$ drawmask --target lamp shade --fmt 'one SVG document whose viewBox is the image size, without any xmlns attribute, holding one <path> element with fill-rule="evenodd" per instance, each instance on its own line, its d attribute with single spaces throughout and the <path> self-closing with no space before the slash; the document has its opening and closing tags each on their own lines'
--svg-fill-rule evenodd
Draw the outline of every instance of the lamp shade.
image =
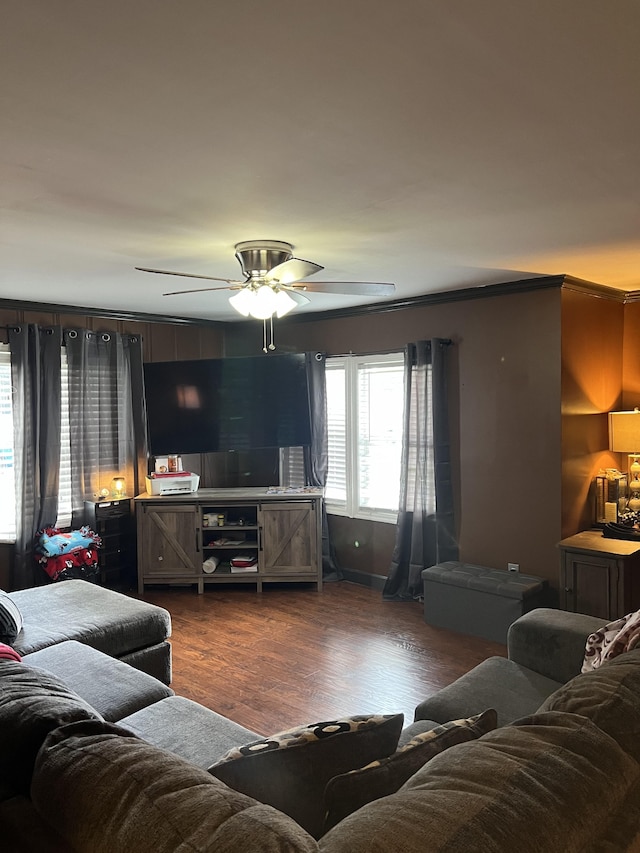
<svg viewBox="0 0 640 853">
<path fill-rule="evenodd" d="M 250 311 L 255 295 L 254 291 L 250 287 L 245 287 L 233 296 L 229 297 L 229 302 L 233 308 L 245 317 L 249 316 Z"/>
<path fill-rule="evenodd" d="M 609 449 L 614 452 L 635 453 L 640 451 L 640 411 L 636 409 L 635 411 L 609 412 Z"/>
</svg>

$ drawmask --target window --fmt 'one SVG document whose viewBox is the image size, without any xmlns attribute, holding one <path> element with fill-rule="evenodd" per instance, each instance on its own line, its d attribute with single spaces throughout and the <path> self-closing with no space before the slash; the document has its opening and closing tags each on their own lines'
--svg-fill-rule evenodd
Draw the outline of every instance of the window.
<svg viewBox="0 0 640 853">
<path fill-rule="evenodd" d="M 11 365 L 9 345 L 0 343 L 0 542 L 14 542 L 16 534 L 13 418 Z M 68 527 L 71 523 L 71 469 L 66 351 L 62 348 L 61 380 L 61 450 L 58 518 L 55 524 L 59 527 Z"/>
<path fill-rule="evenodd" d="M 352 356 L 327 358 L 326 369 L 328 439 L 328 476 L 325 494 L 327 509 L 331 513 L 396 523 L 399 496 L 404 400 L 404 360 L 401 352 L 385 355 Z"/>
</svg>

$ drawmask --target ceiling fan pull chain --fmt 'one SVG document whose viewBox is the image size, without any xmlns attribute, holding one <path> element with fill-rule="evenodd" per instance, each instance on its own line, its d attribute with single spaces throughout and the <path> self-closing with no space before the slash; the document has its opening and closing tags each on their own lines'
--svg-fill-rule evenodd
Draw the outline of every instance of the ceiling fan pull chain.
<svg viewBox="0 0 640 853">
<path fill-rule="evenodd" d="M 263 352 L 266 353 L 268 352 L 267 343 L 267 333 L 266 326 L 267 322 L 265 317 L 263 320 Z"/>
<path fill-rule="evenodd" d="M 275 350 L 274 338 L 273 321 L 273 315 L 269 318 L 270 326 L 270 341 L 268 349 L 272 351 Z"/>
</svg>

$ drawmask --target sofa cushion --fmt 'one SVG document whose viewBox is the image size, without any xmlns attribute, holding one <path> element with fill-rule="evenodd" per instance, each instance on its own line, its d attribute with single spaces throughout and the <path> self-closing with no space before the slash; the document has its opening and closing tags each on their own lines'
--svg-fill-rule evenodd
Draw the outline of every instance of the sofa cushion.
<svg viewBox="0 0 640 853">
<path fill-rule="evenodd" d="M 313 836 L 318 837 L 323 831 L 324 818 L 323 795 L 326 784 L 332 777 L 364 765 L 370 761 L 388 756 L 396 749 L 403 722 L 403 714 L 347 717 L 335 721 L 316 723 L 288 730 L 232 750 L 217 763 L 209 767 L 209 772 L 235 789 L 277 808 L 291 816 Z"/>
<path fill-rule="evenodd" d="M 560 683 L 530 670 L 511 660 L 502 657 L 494 656 L 483 661 L 471 670 L 418 705 L 416 709 L 416 718 L 434 720 L 442 724 L 450 720 L 470 717 L 483 712 L 486 708 L 495 708 L 498 715 L 498 725 L 503 726 L 523 716 L 534 713 L 545 699 L 559 687 Z"/>
<path fill-rule="evenodd" d="M 540 711 L 563 711 L 587 717 L 608 734 L 630 755 L 640 762 L 640 654 L 640 648 L 620 655 L 593 670 L 577 676 L 550 696 L 541 706 Z"/>
<path fill-rule="evenodd" d="M 10 593 L 11 599 L 20 607 L 25 623 L 15 646 L 22 656 L 65 640 L 77 640 L 115 657 L 162 642 L 171 634 L 170 614 L 164 609 L 82 580 L 70 580 Z"/>
<path fill-rule="evenodd" d="M 114 722 L 160 700 L 173 695 L 173 690 L 158 680 L 122 662 L 78 641 L 66 641 L 24 656 L 23 660 L 26 664 L 36 666 L 51 673 L 59 678 L 100 713 L 105 720 Z"/>
<path fill-rule="evenodd" d="M 0 801 L 0 836 L 1 840 L 0 847 L 4 853 L 70 853 L 68 845 L 38 813 L 35 809 L 29 797 L 25 795 L 19 795 Z"/>
<path fill-rule="evenodd" d="M 626 850 L 637 835 L 637 815 L 640 804 L 640 766 L 590 720 L 578 715 L 552 712 L 529 717 L 439 754 L 409 779 L 396 794 L 372 802 L 344 819 L 319 841 L 322 853 L 426 853 L 514 853 L 563 853 L 567 851 Z M 627 817 L 624 827 L 616 828 L 611 822 L 625 814 L 625 809 L 636 815 L 632 822 Z M 610 840 L 616 832 L 620 846 L 598 846 L 598 839 Z"/>
<path fill-rule="evenodd" d="M 150 705 L 120 720 L 118 724 L 154 745 L 172 752 L 204 769 L 216 762 L 234 746 L 259 738 L 258 734 L 195 702 L 180 696 L 172 696 Z"/>
<path fill-rule="evenodd" d="M 426 732 L 419 734 L 390 756 L 370 763 L 364 767 L 332 778 L 327 784 L 324 795 L 325 809 L 325 831 L 336 825 L 342 819 L 369 802 L 394 793 L 415 773 L 432 758 L 449 747 L 475 739 L 496 728 L 497 718 L 496 711 L 492 709 L 468 719 L 452 721 Z"/>
<path fill-rule="evenodd" d="M 36 666 L 55 675 L 99 712 L 102 717 L 110 722 L 115 722 L 153 703 L 173 695 L 173 690 L 155 678 L 76 640 L 68 640 L 25 656 L 22 661 L 31 666 Z"/>
<path fill-rule="evenodd" d="M 10 645 L 14 644 L 23 626 L 23 616 L 18 606 L 6 592 L 0 590 L 0 642 Z"/>
<path fill-rule="evenodd" d="M 28 792 L 34 762 L 38 751 L 48 733 L 59 726 L 76 720 L 101 719 L 96 711 L 61 681 L 51 674 L 15 661 L 0 660 L 0 798 Z"/>
<path fill-rule="evenodd" d="M 38 755 L 30 794 L 36 809 L 76 853 L 113 853 L 118 850 L 139 853 L 174 853 L 178 851 L 288 851 L 316 851 L 317 844 L 288 817 L 231 789 L 205 771 L 165 751 L 152 746 L 112 723 L 85 722 L 59 728 L 48 737 Z"/>
</svg>

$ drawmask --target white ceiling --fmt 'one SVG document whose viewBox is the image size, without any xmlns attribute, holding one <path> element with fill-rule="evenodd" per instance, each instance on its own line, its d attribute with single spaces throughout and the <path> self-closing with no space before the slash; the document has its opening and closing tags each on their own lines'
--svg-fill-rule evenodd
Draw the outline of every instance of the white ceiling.
<svg viewBox="0 0 640 853">
<path fill-rule="evenodd" d="M 635 0 L 483 0 L 320 0 L 12 0 L 3 4 L 0 55 L 0 297 L 211 319 L 239 319 L 222 293 L 162 297 L 163 291 L 199 286 L 196 281 L 135 272 L 136 264 L 232 278 L 241 276 L 233 247 L 237 241 L 266 238 L 292 242 L 295 255 L 324 265 L 321 280 L 371 280 L 396 282 L 395 299 L 546 274 L 565 274 L 626 290 L 640 289 L 640 4 Z M 312 293 L 308 312 L 366 303 L 364 298 Z"/>
</svg>

